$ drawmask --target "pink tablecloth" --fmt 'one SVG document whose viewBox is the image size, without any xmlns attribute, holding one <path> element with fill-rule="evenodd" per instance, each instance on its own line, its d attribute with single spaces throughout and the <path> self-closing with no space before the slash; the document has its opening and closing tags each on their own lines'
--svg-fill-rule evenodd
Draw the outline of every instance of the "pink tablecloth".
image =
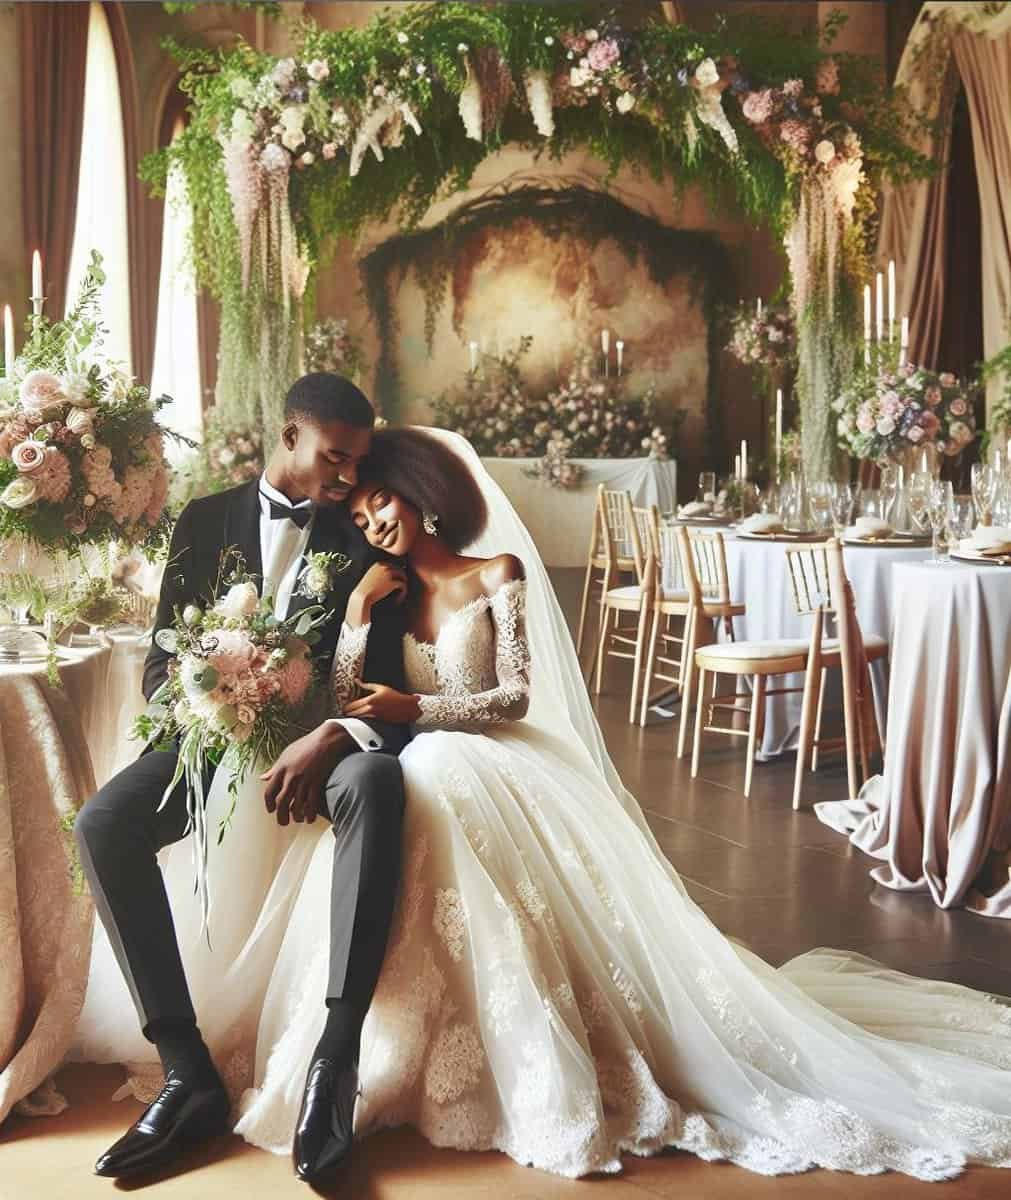
<svg viewBox="0 0 1011 1200">
<path fill-rule="evenodd" d="M 883 862 L 870 873 L 878 883 L 899 891 L 928 892 L 941 908 L 963 906 L 987 916 L 1011 917 L 1011 568 L 954 564 L 943 567 L 894 565 L 893 629 L 886 751 L 883 774 L 868 781 L 857 799 L 815 805 L 819 819 L 849 836 L 852 843 Z"/>
</svg>

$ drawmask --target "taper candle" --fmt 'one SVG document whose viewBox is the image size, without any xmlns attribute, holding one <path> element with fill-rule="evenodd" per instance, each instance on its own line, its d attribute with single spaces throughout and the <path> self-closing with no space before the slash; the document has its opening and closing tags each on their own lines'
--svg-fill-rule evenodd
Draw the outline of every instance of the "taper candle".
<svg viewBox="0 0 1011 1200">
<path fill-rule="evenodd" d="M 876 288 L 875 292 L 876 314 L 876 336 L 879 343 L 883 341 L 884 329 L 884 278 L 883 273 L 879 271 L 876 275 Z"/>
<path fill-rule="evenodd" d="M 894 341 L 894 329 L 896 305 L 896 284 L 895 265 L 894 260 L 889 260 L 888 267 L 888 337 L 890 343 Z"/>
<path fill-rule="evenodd" d="M 748 477 L 748 458 L 747 443 L 745 439 L 741 439 L 741 451 L 740 455 L 741 467 L 741 479 L 745 481 Z"/>
<path fill-rule="evenodd" d="M 4 367 L 4 374 L 9 377 L 12 371 L 16 353 L 14 335 L 13 316 L 11 306 L 5 305 L 3 311 Z"/>
<path fill-rule="evenodd" d="M 623 361 L 624 341 L 619 338 L 616 342 L 617 365 L 618 375 L 622 375 Z"/>
<path fill-rule="evenodd" d="M 33 251 L 32 264 L 32 301 L 41 299 L 44 295 L 43 288 L 41 255 L 38 249 Z"/>
<path fill-rule="evenodd" d="M 775 430 L 775 475 L 777 482 L 779 481 L 782 445 L 783 401 L 782 388 L 777 388 L 776 397 Z"/>
<path fill-rule="evenodd" d="M 762 317 L 762 301 L 761 297 L 758 297 L 756 303 L 756 314 L 759 319 Z"/>
<path fill-rule="evenodd" d="M 905 365 L 908 353 L 909 333 L 909 320 L 908 316 L 904 316 L 901 320 L 900 333 L 900 365 Z"/>
<path fill-rule="evenodd" d="M 473 372 L 477 369 L 479 354 L 479 345 L 477 341 L 471 340 L 469 344 L 470 370 Z"/>
<path fill-rule="evenodd" d="M 872 313 L 871 286 L 868 284 L 864 286 L 864 340 L 865 344 L 864 353 L 865 364 L 869 365 L 870 359 L 870 345 L 872 334 Z"/>
<path fill-rule="evenodd" d="M 740 455 L 735 455 L 734 476 L 735 480 L 741 480 L 741 464 Z"/>
</svg>

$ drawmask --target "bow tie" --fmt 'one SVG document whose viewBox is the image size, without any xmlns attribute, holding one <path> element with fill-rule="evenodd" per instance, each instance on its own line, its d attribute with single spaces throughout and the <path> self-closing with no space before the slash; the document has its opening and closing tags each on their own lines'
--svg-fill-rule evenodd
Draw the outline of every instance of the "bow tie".
<svg viewBox="0 0 1011 1200">
<path fill-rule="evenodd" d="M 272 499 L 261 492 L 261 496 L 268 501 L 270 519 L 274 520 L 289 519 L 301 529 L 305 528 L 312 516 L 312 506 L 296 507 L 281 504 Z"/>
</svg>

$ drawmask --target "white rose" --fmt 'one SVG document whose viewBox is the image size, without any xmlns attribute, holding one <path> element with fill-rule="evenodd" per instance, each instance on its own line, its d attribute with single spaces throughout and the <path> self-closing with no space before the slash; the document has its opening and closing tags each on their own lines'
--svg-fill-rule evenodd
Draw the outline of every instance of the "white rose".
<svg viewBox="0 0 1011 1200">
<path fill-rule="evenodd" d="M 201 619 L 203 615 L 202 611 L 199 606 L 192 604 L 188 604 L 184 609 L 182 616 L 184 624 L 191 627 L 197 624 Z"/>
<path fill-rule="evenodd" d="M 300 161 L 306 166 L 311 165 L 315 162 L 315 156 L 312 151 L 307 151 L 302 154 Z"/>
<path fill-rule="evenodd" d="M 30 506 L 36 499 L 37 487 L 34 481 L 27 477 L 22 476 L 10 482 L 0 495 L 0 503 L 13 510 L 18 510 Z"/>
<path fill-rule="evenodd" d="M 405 32 L 401 31 L 397 33 L 397 41 L 402 45 L 406 45 L 409 41 L 409 36 Z"/>
<path fill-rule="evenodd" d="M 72 408 L 68 414 L 65 423 L 71 432 L 79 436 L 93 431 L 93 417 L 89 411 L 78 408 Z"/>
<path fill-rule="evenodd" d="M 617 111 L 621 114 L 626 114 L 634 108 L 636 101 L 634 96 L 629 92 L 623 92 L 618 98 L 616 102 Z"/>
<path fill-rule="evenodd" d="M 878 433 L 882 436 L 887 436 L 894 432 L 895 426 L 895 422 L 891 417 L 883 416 L 878 421 L 876 427 Z"/>
<path fill-rule="evenodd" d="M 257 608 L 259 599 L 256 587 L 251 583 L 245 582 L 232 585 L 226 595 L 215 604 L 214 611 L 227 619 L 240 619 L 250 616 Z"/>
<path fill-rule="evenodd" d="M 307 64 L 306 71 L 310 78 L 318 82 L 328 77 L 330 72 L 328 64 L 325 60 L 314 60 Z"/>
<path fill-rule="evenodd" d="M 595 28 L 593 28 L 586 30 L 585 35 L 588 42 L 594 42 L 598 40 L 599 34 Z"/>
<path fill-rule="evenodd" d="M 218 453 L 218 461 L 224 466 L 229 466 L 234 462 L 236 455 L 234 450 L 229 447 L 225 447 Z"/>
<path fill-rule="evenodd" d="M 589 73 L 584 69 L 577 67 L 570 68 L 570 85 L 576 89 L 585 85 L 590 77 Z"/>
<path fill-rule="evenodd" d="M 95 436 L 91 433 L 86 433 L 81 436 L 81 444 L 84 449 L 90 449 L 95 448 L 96 442 Z"/>
<path fill-rule="evenodd" d="M 321 594 L 326 593 L 329 589 L 329 574 L 324 568 L 318 567 L 313 567 L 308 570 L 305 578 L 306 590 L 314 594 Z"/>
<path fill-rule="evenodd" d="M 243 725 L 248 726 L 252 725 L 256 719 L 256 710 L 247 704 L 239 704 L 237 711 L 238 722 Z"/>
<path fill-rule="evenodd" d="M 715 63 L 712 58 L 705 58 L 699 64 L 695 72 L 696 81 L 703 87 L 712 85 L 718 82 L 719 78 L 719 73 Z"/>
<path fill-rule="evenodd" d="M 833 142 L 827 139 L 823 139 L 816 144 L 814 151 L 815 159 L 820 163 L 826 165 L 835 159 L 836 151 Z"/>
</svg>

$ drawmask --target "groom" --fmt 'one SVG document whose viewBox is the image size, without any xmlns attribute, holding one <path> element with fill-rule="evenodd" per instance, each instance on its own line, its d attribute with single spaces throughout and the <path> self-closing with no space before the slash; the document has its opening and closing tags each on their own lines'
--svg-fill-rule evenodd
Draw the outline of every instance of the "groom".
<svg viewBox="0 0 1011 1200">
<path fill-rule="evenodd" d="M 277 615 L 290 614 L 310 602 L 295 594 L 296 581 L 307 553 L 337 551 L 352 559 L 324 603 L 334 611 L 316 650 L 322 672 L 328 671 L 350 593 L 368 571 L 374 606 L 364 677 L 403 690 L 403 620 L 398 601 L 406 582 L 401 568 L 369 547 L 342 507 L 370 445 L 375 412 L 364 395 L 346 378 L 318 372 L 299 379 L 287 395 L 281 437 L 260 479 L 189 503 L 176 524 L 157 611 L 156 629 L 166 628 L 186 603 L 205 601 L 215 585 L 222 551 L 235 546 L 244 556 L 247 570 L 273 586 Z M 334 848 L 330 914 L 330 955 L 326 1025 L 309 1070 L 293 1150 L 297 1175 L 318 1182 L 339 1166 L 350 1150 L 360 1032 L 380 972 L 398 884 L 404 792 L 397 754 L 407 742 L 408 726 L 342 718 L 324 722 L 288 747 L 265 776 L 265 805 L 282 826 L 326 814 L 343 831 Z M 198 1029 L 156 852 L 186 835 L 185 785 L 181 782 L 158 810 L 177 764 L 177 752 L 149 749 L 87 801 L 76 820 L 76 837 L 95 903 L 138 1011 L 144 1034 L 156 1047 L 165 1072 L 165 1088 L 135 1124 L 95 1164 L 98 1175 L 119 1177 L 164 1166 L 188 1146 L 228 1130 L 229 1099 Z M 149 700 L 171 670 L 171 656 L 154 643 L 145 663 L 143 690 Z"/>
</svg>

